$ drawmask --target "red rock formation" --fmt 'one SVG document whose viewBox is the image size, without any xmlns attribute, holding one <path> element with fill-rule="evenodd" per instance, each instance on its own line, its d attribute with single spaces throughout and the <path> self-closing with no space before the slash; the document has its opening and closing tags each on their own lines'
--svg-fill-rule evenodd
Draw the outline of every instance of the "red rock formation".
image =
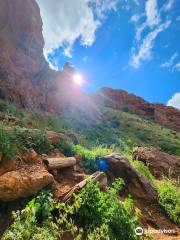
<svg viewBox="0 0 180 240">
<path fill-rule="evenodd" d="M 164 176 L 172 178 L 179 179 L 180 173 L 180 158 L 176 156 L 168 154 L 159 150 L 155 148 L 139 147 L 133 153 L 133 158 L 137 160 L 141 161 L 146 165 L 147 165 L 151 172 L 156 178 L 160 179 L 164 177 Z"/>
<path fill-rule="evenodd" d="M 130 94 L 125 91 L 112 89 L 110 88 L 103 88 L 93 96 L 94 100 L 98 105 L 122 110 L 141 115 L 141 116 L 150 118 L 156 122 L 169 128 L 171 128 L 175 130 L 180 131 L 180 112 L 179 110 L 172 107 L 168 107 L 161 104 L 154 104 L 147 102 L 143 99 L 132 94 Z"/>
<path fill-rule="evenodd" d="M 34 0 L 26 0 L 28 1 L 18 0 L 14 1 L 8 0 L 2 0 L 0 10 L 0 97 L 8 99 L 23 107 L 32 107 L 33 105 L 42 104 L 43 100 L 43 93 L 42 89 L 44 81 L 43 77 L 48 71 L 48 65 L 45 60 L 43 54 L 43 50 L 44 42 L 42 34 L 42 21 L 40 15 L 40 11 L 38 6 Z"/>
</svg>

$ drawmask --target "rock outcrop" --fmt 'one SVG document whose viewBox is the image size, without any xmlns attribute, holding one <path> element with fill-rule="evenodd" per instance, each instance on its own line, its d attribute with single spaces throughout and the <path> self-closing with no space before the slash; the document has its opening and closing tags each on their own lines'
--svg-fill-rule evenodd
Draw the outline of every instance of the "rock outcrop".
<svg viewBox="0 0 180 240">
<path fill-rule="evenodd" d="M 133 154 L 133 158 L 136 160 L 142 161 L 145 165 L 147 165 L 153 175 L 158 179 L 162 178 L 164 176 L 177 179 L 180 177 L 180 158 L 176 156 L 168 154 L 159 150 L 155 148 L 154 148 L 140 147 L 136 149 Z"/>
<path fill-rule="evenodd" d="M 7 201 L 11 201 L 19 198 L 23 198 L 28 197 L 33 195 L 43 188 L 52 183 L 54 179 L 52 175 L 40 164 L 36 165 L 31 165 L 23 166 L 25 167 L 13 171 L 7 172 L 0 176 L 0 200 Z"/>
<path fill-rule="evenodd" d="M 54 181 L 53 175 L 50 174 L 42 162 L 43 157 L 39 155 L 32 149 L 24 150 L 22 154 L 21 159 L 11 160 L 2 160 L 0 163 L 0 200 L 5 201 L 12 201 L 21 198 L 25 198 L 33 195 L 40 190 L 50 184 Z"/>
<path fill-rule="evenodd" d="M 153 104 L 148 102 L 143 99 L 132 94 L 127 93 L 126 91 L 108 88 L 103 88 L 94 95 L 93 94 L 93 98 L 96 104 L 100 106 L 110 107 L 112 108 L 130 112 L 130 113 L 134 113 L 144 117 L 149 118 L 160 124 L 172 129 L 179 131 L 180 131 L 180 112 L 179 110 L 169 106 L 165 106 L 161 104 Z"/>
<path fill-rule="evenodd" d="M 155 190 L 152 186 L 150 182 L 143 176 L 137 173 L 135 169 L 131 166 L 127 158 L 119 154 L 118 154 L 113 153 L 102 158 L 106 161 L 107 161 L 108 166 L 108 170 L 112 175 L 113 178 L 122 178 L 125 182 L 126 186 L 125 186 L 130 194 L 136 198 L 143 199 L 149 201 L 156 201 L 157 199 L 157 194 Z"/>
<path fill-rule="evenodd" d="M 65 141 L 72 142 L 74 144 L 78 144 L 78 140 L 76 136 L 72 134 L 65 134 L 52 131 L 47 131 L 47 136 L 48 140 L 52 143 L 57 143 L 61 141 Z"/>
<path fill-rule="evenodd" d="M 43 93 L 44 81 L 43 77 L 48 73 L 48 66 L 43 55 L 43 50 L 44 42 L 42 34 L 42 21 L 40 15 L 40 10 L 35 0 L 29 0 L 25 1 L 21 0 L 14 1 L 8 0 L 1 0 L 0 17 L 0 98 L 8 99 L 20 106 L 32 108 L 33 106 L 40 107 L 43 102 Z"/>
</svg>

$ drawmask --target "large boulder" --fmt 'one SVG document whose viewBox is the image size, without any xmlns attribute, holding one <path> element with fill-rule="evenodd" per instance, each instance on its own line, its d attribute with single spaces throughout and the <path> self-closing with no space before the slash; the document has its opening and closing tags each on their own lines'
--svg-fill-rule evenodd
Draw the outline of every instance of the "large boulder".
<svg viewBox="0 0 180 240">
<path fill-rule="evenodd" d="M 156 201 L 157 199 L 157 194 L 155 190 L 149 181 L 143 176 L 136 172 L 136 170 L 132 167 L 127 158 L 119 154 L 113 153 L 102 158 L 107 162 L 108 166 L 108 169 L 112 175 L 113 178 L 122 178 L 125 182 L 127 190 L 130 194 L 136 198 L 145 199 L 143 200 L 152 201 Z"/>
<path fill-rule="evenodd" d="M 22 168 L 13 171 L 7 172 L 0 176 L 0 200 L 5 201 L 11 201 L 19 198 L 23 198 L 28 197 L 33 195 L 40 190 L 53 182 L 54 179 L 52 175 L 46 170 L 42 164 L 37 164 L 35 165 L 26 165 Z"/>
<path fill-rule="evenodd" d="M 144 164 L 148 166 L 152 174 L 158 179 L 162 178 L 163 176 L 170 177 L 178 179 L 178 178 L 180 175 L 180 157 L 168 154 L 159 150 L 155 148 L 139 147 L 133 153 L 133 158 L 136 160 L 142 161 Z"/>
</svg>

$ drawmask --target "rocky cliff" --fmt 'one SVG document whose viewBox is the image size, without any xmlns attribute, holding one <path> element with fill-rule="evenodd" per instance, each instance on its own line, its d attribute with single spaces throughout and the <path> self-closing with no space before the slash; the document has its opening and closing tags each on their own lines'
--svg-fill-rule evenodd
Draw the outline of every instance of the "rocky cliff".
<svg viewBox="0 0 180 240">
<path fill-rule="evenodd" d="M 108 88 L 103 88 L 94 95 L 93 96 L 94 100 L 98 105 L 126 111 L 137 114 L 141 116 L 149 118 L 160 124 L 178 131 L 180 131 L 180 112 L 179 110 L 172 107 L 166 106 L 162 104 L 156 104 L 150 103 L 141 98 L 136 96 L 132 94 L 127 93 L 126 91 Z"/>
<path fill-rule="evenodd" d="M 48 65 L 45 60 L 43 54 L 43 50 L 44 42 L 42 34 L 42 21 L 40 15 L 40 11 L 35 1 L 36 0 L 29 0 L 25 1 L 21 0 L 14 1 L 8 0 L 1 0 L 0 17 L 0 87 L 0 97 L 4 99 L 8 99 L 23 107 L 32 107 L 34 104 L 38 105 L 42 104 L 43 90 L 42 92 L 43 78 L 48 70 Z"/>
</svg>

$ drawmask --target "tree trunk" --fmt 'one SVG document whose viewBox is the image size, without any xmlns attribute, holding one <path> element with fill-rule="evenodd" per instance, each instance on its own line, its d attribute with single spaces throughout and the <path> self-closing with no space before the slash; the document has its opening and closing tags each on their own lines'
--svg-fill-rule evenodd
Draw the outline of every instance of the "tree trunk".
<svg viewBox="0 0 180 240">
<path fill-rule="evenodd" d="M 48 158 L 43 160 L 43 161 L 48 168 L 48 170 L 60 169 L 62 168 L 71 167 L 76 165 L 76 159 L 73 157 L 62 158 L 58 157 L 59 158 Z"/>
<path fill-rule="evenodd" d="M 85 187 L 86 184 L 89 179 L 92 179 L 93 182 L 97 182 L 97 180 L 100 184 L 101 189 L 105 189 L 107 185 L 107 177 L 105 173 L 104 172 L 100 172 L 98 171 L 96 172 L 88 177 L 88 178 L 75 185 L 65 196 L 63 199 L 64 202 L 66 202 L 70 199 L 73 194 L 77 192 L 84 187 Z"/>
</svg>

